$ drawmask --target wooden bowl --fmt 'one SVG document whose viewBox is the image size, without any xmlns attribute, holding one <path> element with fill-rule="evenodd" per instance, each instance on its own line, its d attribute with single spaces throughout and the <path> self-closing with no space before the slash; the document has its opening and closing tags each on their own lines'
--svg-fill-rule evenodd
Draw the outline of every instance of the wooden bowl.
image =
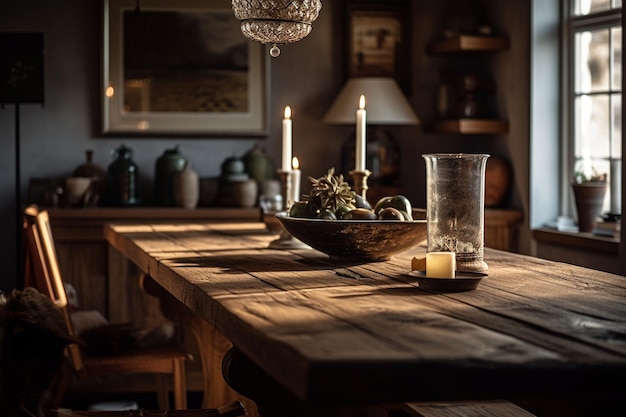
<svg viewBox="0 0 626 417">
<path fill-rule="evenodd" d="M 299 218 L 289 217 L 286 212 L 276 214 L 277 218 L 288 232 L 296 238 L 314 248 L 334 258 L 359 261 L 383 261 L 426 241 L 427 235 L 426 220 L 401 221 L 389 220 L 330 220 Z"/>
</svg>

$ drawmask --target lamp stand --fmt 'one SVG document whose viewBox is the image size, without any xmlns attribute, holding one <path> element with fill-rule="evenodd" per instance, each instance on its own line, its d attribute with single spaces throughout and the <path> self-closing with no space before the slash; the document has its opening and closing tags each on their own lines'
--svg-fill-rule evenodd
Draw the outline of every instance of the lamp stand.
<svg viewBox="0 0 626 417">
<path fill-rule="evenodd" d="M 25 267 L 24 262 L 25 258 L 22 241 L 22 212 L 20 130 L 20 104 L 44 104 L 44 42 L 43 33 L 3 32 L 0 35 L 0 56 L 2 60 L 0 67 L 0 109 L 7 103 L 15 104 L 15 195 L 16 257 L 16 273 L 15 288 L 23 288 L 25 279 Z"/>
</svg>

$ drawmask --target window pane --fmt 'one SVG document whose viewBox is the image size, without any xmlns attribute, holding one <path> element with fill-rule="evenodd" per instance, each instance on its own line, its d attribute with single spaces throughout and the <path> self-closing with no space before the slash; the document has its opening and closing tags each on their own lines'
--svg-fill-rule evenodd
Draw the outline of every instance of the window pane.
<svg viewBox="0 0 626 417">
<path fill-rule="evenodd" d="M 610 164 L 609 160 L 593 160 L 593 165 L 596 169 L 598 173 L 605 173 L 609 176 L 610 170 Z M 610 206 L 611 199 L 610 188 L 607 188 L 603 204 L 602 213 L 610 212 Z"/>
<path fill-rule="evenodd" d="M 612 88 L 617 90 L 621 90 L 622 56 L 622 31 L 621 27 L 615 27 L 611 29 L 611 34 L 612 40 L 611 49 L 613 66 L 612 81 Z"/>
<path fill-rule="evenodd" d="M 592 13 L 603 11 L 611 9 L 611 0 L 575 0 L 575 4 L 574 15 L 586 15 Z M 621 6 L 621 0 L 619 0 L 620 4 Z"/>
<path fill-rule="evenodd" d="M 609 47 L 609 29 L 581 32 L 577 33 L 576 68 L 577 68 L 576 81 L 576 92 L 608 91 L 610 78 L 609 77 L 610 62 Z"/>
<path fill-rule="evenodd" d="M 608 158 L 610 155 L 610 111 L 608 95 L 587 96 L 583 95 L 576 99 L 576 133 L 575 158 Z"/>
<path fill-rule="evenodd" d="M 622 122 L 621 118 L 622 116 L 622 111 L 621 107 L 622 105 L 621 94 L 614 94 L 612 97 L 612 101 L 613 121 L 612 125 L 613 129 L 611 156 L 614 158 L 621 158 L 622 154 L 621 126 Z"/>
</svg>

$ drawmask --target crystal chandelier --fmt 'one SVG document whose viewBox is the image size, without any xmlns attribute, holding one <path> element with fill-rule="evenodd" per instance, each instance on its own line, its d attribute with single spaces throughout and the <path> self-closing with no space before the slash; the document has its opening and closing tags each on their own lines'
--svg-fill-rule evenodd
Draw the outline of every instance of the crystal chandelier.
<svg viewBox="0 0 626 417">
<path fill-rule="evenodd" d="M 316 20 L 322 7 L 321 0 L 232 0 L 232 7 L 236 18 L 241 21 L 241 31 L 248 38 L 263 43 L 268 43 L 273 45 L 269 52 L 272 57 L 276 57 L 281 53 L 277 45 L 297 42 L 307 36 L 312 28 L 312 22 Z"/>
</svg>

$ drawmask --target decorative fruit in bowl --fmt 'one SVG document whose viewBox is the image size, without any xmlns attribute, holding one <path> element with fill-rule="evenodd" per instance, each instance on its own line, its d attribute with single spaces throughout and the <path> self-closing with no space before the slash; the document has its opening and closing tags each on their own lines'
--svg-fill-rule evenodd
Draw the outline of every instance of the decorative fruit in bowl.
<svg viewBox="0 0 626 417">
<path fill-rule="evenodd" d="M 411 203 L 405 196 L 399 195 L 383 197 L 372 207 L 367 200 L 354 192 L 348 183 L 344 181 L 343 175 L 334 176 L 334 168 L 330 168 L 325 176 L 317 178 L 309 177 L 312 185 L 311 191 L 303 196 L 303 200 L 293 203 L 289 211 L 289 217 L 334 220 L 413 220 Z"/>
<path fill-rule="evenodd" d="M 426 241 L 426 220 L 413 220 L 413 210 L 408 199 L 402 195 L 384 197 L 372 208 L 368 202 L 356 194 L 344 180 L 342 175 L 335 176 L 332 167 L 326 175 L 317 179 L 310 177 L 312 188 L 310 193 L 303 196 L 303 200 L 293 204 L 288 212 L 279 213 L 276 216 L 286 230 L 297 239 L 333 258 L 340 258 L 357 261 L 383 261 Z"/>
</svg>

